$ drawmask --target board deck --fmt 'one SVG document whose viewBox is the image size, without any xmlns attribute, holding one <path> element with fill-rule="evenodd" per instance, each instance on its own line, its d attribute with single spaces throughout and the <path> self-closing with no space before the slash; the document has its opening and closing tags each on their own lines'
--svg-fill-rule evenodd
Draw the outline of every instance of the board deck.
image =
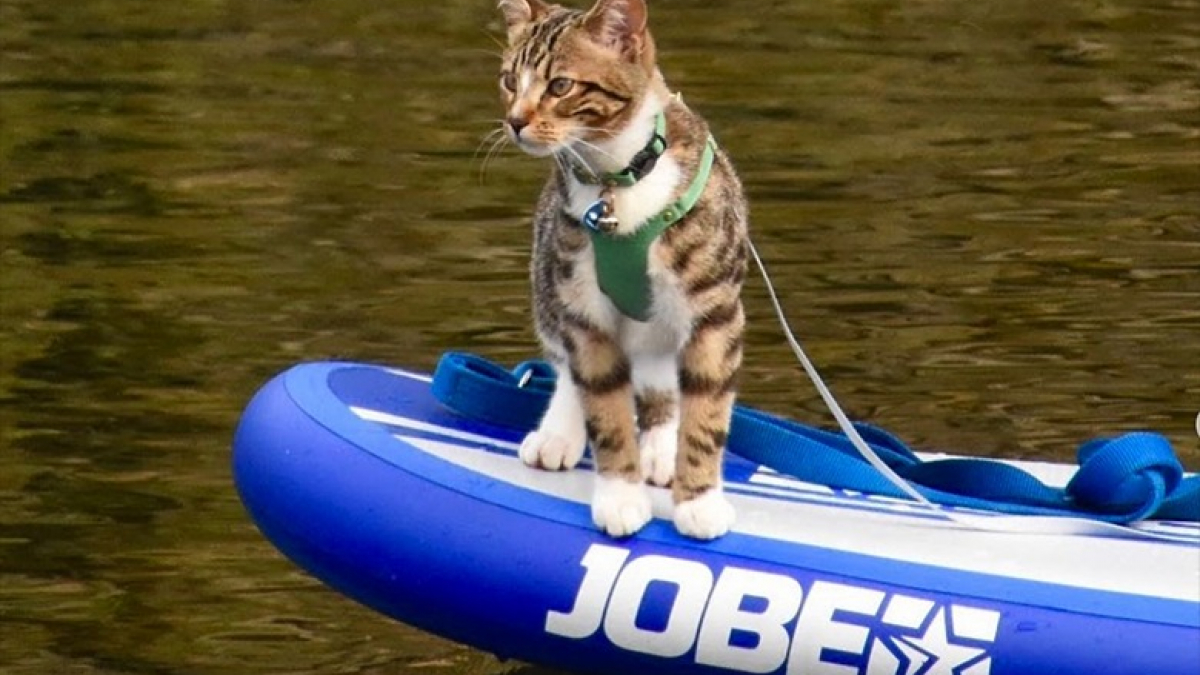
<svg viewBox="0 0 1200 675">
<path fill-rule="evenodd" d="M 723 478 L 739 517 L 731 533 L 711 543 L 687 539 L 674 532 L 668 491 L 654 489 L 654 520 L 635 537 L 613 540 L 596 531 L 590 520 L 591 471 L 545 472 L 527 468 L 515 455 L 521 432 L 459 416 L 437 403 L 426 375 L 364 364 L 315 363 L 296 366 L 265 386 L 246 411 L 235 440 L 235 478 L 246 506 L 266 536 L 293 560 L 338 590 L 398 620 L 492 652 L 583 672 L 730 673 L 859 673 L 874 675 L 1090 673 L 1200 673 L 1200 528 L 1194 523 L 1147 522 L 1138 526 L 1156 537 L 1038 535 L 998 532 L 964 526 L 908 502 L 803 483 L 736 457 L 728 457 Z M 1020 466 L 1059 484 L 1070 476 L 1069 466 L 1024 462 Z"/>
</svg>

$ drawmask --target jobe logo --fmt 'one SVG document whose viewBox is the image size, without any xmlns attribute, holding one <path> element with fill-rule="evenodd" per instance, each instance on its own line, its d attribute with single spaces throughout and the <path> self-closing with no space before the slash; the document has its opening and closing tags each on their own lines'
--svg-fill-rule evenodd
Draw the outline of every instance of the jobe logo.
<svg viewBox="0 0 1200 675">
<path fill-rule="evenodd" d="M 581 640 L 601 632 L 615 647 L 665 658 L 680 658 L 693 650 L 695 663 L 749 673 L 772 673 L 785 666 L 787 675 L 990 675 L 989 647 L 995 640 L 999 619 L 998 612 L 953 604 L 940 606 L 932 600 L 819 580 L 806 588 L 789 576 L 726 566 L 715 578 L 711 568 L 699 562 L 656 555 L 641 556 L 629 561 L 630 550 L 595 543 L 580 562 L 586 570 L 570 612 L 548 611 L 544 628 L 549 634 Z M 649 592 L 654 586 L 671 588 L 673 595 L 657 595 L 665 601 L 665 620 L 649 627 L 639 616 Z"/>
</svg>

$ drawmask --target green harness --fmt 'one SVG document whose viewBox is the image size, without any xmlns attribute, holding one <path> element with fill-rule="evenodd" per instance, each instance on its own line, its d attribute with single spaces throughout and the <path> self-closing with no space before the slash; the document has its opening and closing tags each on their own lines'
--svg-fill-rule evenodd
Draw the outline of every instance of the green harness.
<svg viewBox="0 0 1200 675">
<path fill-rule="evenodd" d="M 597 226 L 598 213 L 605 214 L 610 207 L 602 198 L 590 207 L 582 220 L 590 236 L 594 254 L 594 264 L 599 288 L 624 315 L 639 321 L 649 320 L 652 295 L 648 269 L 649 249 L 652 243 L 670 226 L 685 217 L 698 201 L 707 183 L 714 160 L 716 143 L 710 135 L 705 144 L 701 160 L 691 184 L 682 196 L 627 235 L 618 235 Z M 629 180 L 633 172 L 628 168 L 623 171 L 604 175 L 596 182 L 611 187 L 615 185 L 631 186 L 641 175 Z M 660 112 L 655 136 L 646 149 L 658 147 L 656 156 L 665 150 L 664 117 Z M 584 179 L 576 169 L 576 176 L 584 182 L 593 182 Z"/>
</svg>

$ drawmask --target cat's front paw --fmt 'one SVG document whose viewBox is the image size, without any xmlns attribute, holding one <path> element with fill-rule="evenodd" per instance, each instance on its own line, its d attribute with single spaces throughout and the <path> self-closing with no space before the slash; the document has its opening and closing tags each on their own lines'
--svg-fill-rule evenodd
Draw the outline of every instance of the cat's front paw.
<svg viewBox="0 0 1200 675">
<path fill-rule="evenodd" d="M 592 504 L 592 517 L 595 524 L 612 537 L 623 537 L 632 535 L 642 528 L 651 518 L 651 501 L 648 489 L 642 482 L 632 483 L 620 478 L 608 478 L 597 474 L 596 478 Z"/>
<path fill-rule="evenodd" d="M 726 534 L 735 521 L 735 511 L 724 495 L 719 487 L 708 490 L 699 496 L 675 505 L 674 522 L 677 529 L 681 534 L 698 539 L 711 540 Z"/>
<path fill-rule="evenodd" d="M 675 424 L 663 424 L 643 432 L 639 443 L 642 474 L 643 478 L 656 486 L 667 487 L 671 484 L 675 470 L 678 428 Z"/>
<path fill-rule="evenodd" d="M 586 443 L 583 437 L 573 438 L 568 435 L 547 430 L 538 429 L 528 434 L 524 439 L 519 449 L 518 453 L 522 461 L 529 466 L 553 471 L 568 470 L 573 468 L 583 456 Z"/>
</svg>

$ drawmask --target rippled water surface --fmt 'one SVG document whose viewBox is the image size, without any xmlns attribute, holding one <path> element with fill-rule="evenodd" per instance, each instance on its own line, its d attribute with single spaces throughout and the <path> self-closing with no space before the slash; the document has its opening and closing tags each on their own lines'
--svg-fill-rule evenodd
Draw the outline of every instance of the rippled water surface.
<svg viewBox="0 0 1200 675">
<path fill-rule="evenodd" d="M 228 441 L 242 405 L 266 377 L 298 360 L 340 357 L 430 367 L 444 349 L 470 349 L 509 362 L 533 353 L 525 282 L 530 208 L 546 165 L 509 151 L 483 167 L 478 145 L 500 115 L 494 87 L 498 28 L 491 0 L 404 1 L 205 0 L 179 3 L 126 0 L 0 0 L 0 670 L 7 674 L 538 673 L 402 627 L 343 600 L 285 562 L 250 526 L 230 486 Z M 667 80 L 709 118 L 750 188 L 755 234 L 799 332 L 848 409 L 924 446 L 979 454 L 1069 459 L 1077 442 L 1101 433 L 1151 427 L 1168 435 L 1190 468 L 1200 468 L 1193 420 L 1200 406 L 1200 4 L 1196 0 L 713 2 L 650 1 Z M 752 325 L 743 400 L 814 422 L 827 420 L 780 338 L 760 282 L 747 290 Z"/>
</svg>

